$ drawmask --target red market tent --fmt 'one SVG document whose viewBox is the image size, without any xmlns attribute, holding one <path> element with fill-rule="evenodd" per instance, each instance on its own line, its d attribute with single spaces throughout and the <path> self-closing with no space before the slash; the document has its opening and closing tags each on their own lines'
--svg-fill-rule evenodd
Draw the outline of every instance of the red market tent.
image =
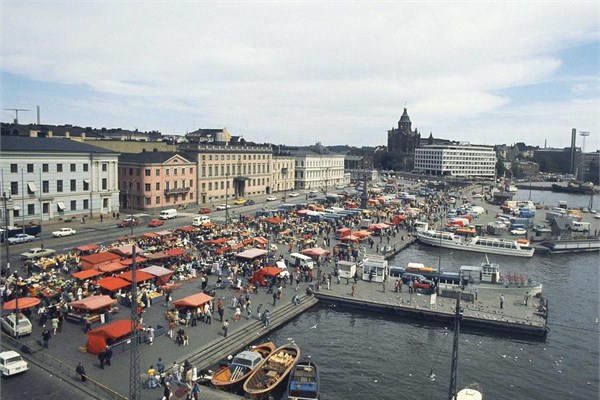
<svg viewBox="0 0 600 400">
<path fill-rule="evenodd" d="M 102 275 L 103 272 L 96 270 L 92 269 L 88 269 L 88 270 L 81 271 L 70 274 L 75 278 L 81 280 L 83 280 L 100 275 Z"/>
<path fill-rule="evenodd" d="M 123 279 L 116 277 L 107 277 L 98 281 L 97 284 L 101 287 L 109 291 L 116 291 L 119 289 L 127 287 L 131 285 L 130 282 L 127 281 Z"/>
<path fill-rule="evenodd" d="M 361 237 L 351 234 L 341 238 L 341 241 L 349 242 L 358 243 Z"/>
<path fill-rule="evenodd" d="M 225 243 L 230 239 L 223 237 L 221 237 L 221 238 L 209 240 L 208 241 L 204 241 L 205 244 L 212 244 L 216 245 Z"/>
<path fill-rule="evenodd" d="M 117 341 L 130 335 L 133 330 L 132 321 L 128 320 L 119 320 L 92 330 L 87 333 L 87 352 L 92 354 L 97 355 L 106 348 L 107 344 Z M 138 325 L 136 329 L 142 329 L 142 325 Z"/>
<path fill-rule="evenodd" d="M 251 282 L 262 286 L 266 286 L 267 282 L 265 278 L 279 275 L 282 271 L 284 270 L 273 266 L 268 266 L 270 267 L 265 267 L 258 270 L 254 272 L 251 278 Z"/>
<path fill-rule="evenodd" d="M 142 237 L 147 238 L 155 238 L 159 237 L 159 235 L 155 233 L 151 232 L 147 233 L 144 233 L 142 236 Z"/>
<path fill-rule="evenodd" d="M 178 229 L 182 232 L 189 232 L 194 231 L 197 229 L 193 226 L 185 226 Z"/>
<path fill-rule="evenodd" d="M 254 248 L 253 249 L 249 249 L 237 254 L 236 255 L 237 258 L 252 259 L 262 256 L 267 254 L 269 252 L 267 250 Z"/>
<path fill-rule="evenodd" d="M 215 254 L 221 254 L 227 251 L 230 251 L 231 249 L 231 247 L 229 246 L 226 246 L 219 248 L 215 250 Z"/>
<path fill-rule="evenodd" d="M 360 230 L 352 233 L 353 235 L 358 237 L 360 238 L 364 238 L 372 235 L 372 233 L 364 230 Z"/>
<path fill-rule="evenodd" d="M 32 297 L 24 297 L 18 298 L 18 306 L 19 310 L 30 308 L 38 305 L 42 301 L 38 298 Z M 5 310 L 16 310 L 17 302 L 14 298 L 13 300 L 4 303 L 3 308 Z"/>
<path fill-rule="evenodd" d="M 156 277 L 157 277 L 157 285 L 163 285 L 167 283 L 175 271 L 159 266 L 153 265 L 139 270 L 142 272 L 148 273 Z"/>
<path fill-rule="evenodd" d="M 369 232 L 370 231 L 379 230 L 383 230 L 389 228 L 389 225 L 382 223 L 378 223 L 380 224 L 373 224 L 368 227 Z"/>
<path fill-rule="evenodd" d="M 132 257 L 127 259 L 118 261 L 123 265 L 128 266 L 132 265 L 133 261 Z M 147 261 L 147 258 L 142 256 L 136 255 L 136 263 L 139 263 Z"/>
<path fill-rule="evenodd" d="M 316 248 L 311 248 L 301 251 L 302 254 L 310 256 L 320 256 L 325 255 L 331 253 L 327 250 L 323 249 L 319 247 L 314 247 Z"/>
<path fill-rule="evenodd" d="M 186 252 L 184 249 L 178 248 L 172 248 L 167 251 L 167 254 L 172 257 L 180 256 L 186 254 Z"/>
<path fill-rule="evenodd" d="M 173 302 L 172 304 L 176 307 L 198 307 L 203 305 L 214 298 L 203 293 L 196 293 L 198 294 L 191 295 L 179 300 Z"/>
<path fill-rule="evenodd" d="M 126 269 L 130 266 L 122 264 L 120 261 L 117 261 L 112 263 L 105 265 L 99 267 L 98 270 L 102 272 L 114 272 Z"/>
<path fill-rule="evenodd" d="M 87 244 L 89 245 L 84 245 L 76 247 L 72 250 L 82 252 L 92 251 L 96 250 L 100 248 L 98 245 L 94 244 Z"/>
<path fill-rule="evenodd" d="M 81 300 L 75 301 L 68 303 L 68 305 L 76 309 L 91 311 L 98 310 L 102 308 L 110 306 L 117 303 L 117 299 L 113 299 L 109 296 L 105 295 L 98 295 L 94 296 L 90 296 Z"/>
<path fill-rule="evenodd" d="M 266 244 L 270 241 L 269 240 L 263 237 L 257 237 L 253 239 L 258 243 L 262 245 Z"/>
<path fill-rule="evenodd" d="M 270 218 L 265 219 L 266 222 L 272 224 L 278 224 L 283 222 L 284 221 L 280 218 L 274 217 Z"/>
<path fill-rule="evenodd" d="M 136 270 L 136 283 L 142 282 L 154 278 L 154 276 L 146 272 L 140 271 L 142 270 Z M 133 281 L 132 276 L 132 271 L 127 271 L 117 276 L 130 282 Z"/>
<path fill-rule="evenodd" d="M 167 258 L 170 256 L 166 253 L 168 252 L 161 251 L 160 252 L 149 254 L 146 256 L 148 260 L 156 260 L 166 258 Z"/>
<path fill-rule="evenodd" d="M 117 254 L 122 256 L 126 256 L 130 257 L 132 255 L 132 251 L 133 245 L 128 244 L 130 245 L 124 245 L 114 248 L 113 247 L 110 251 Z M 136 246 L 136 254 L 140 255 L 139 254 L 143 251 L 140 247 Z"/>
<path fill-rule="evenodd" d="M 81 268 L 82 270 L 95 269 L 99 269 L 100 266 L 109 264 L 120 259 L 120 256 L 111 252 L 103 252 L 80 257 Z"/>
</svg>

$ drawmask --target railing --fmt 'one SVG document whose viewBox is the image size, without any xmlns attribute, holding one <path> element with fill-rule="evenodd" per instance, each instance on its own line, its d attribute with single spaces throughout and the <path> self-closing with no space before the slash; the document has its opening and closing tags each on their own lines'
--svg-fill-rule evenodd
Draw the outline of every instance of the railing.
<svg viewBox="0 0 600 400">
<path fill-rule="evenodd" d="M 79 375 L 76 371 L 74 367 L 46 353 L 42 350 L 36 350 L 29 345 L 18 340 L 2 332 L 2 341 L 6 344 L 8 343 L 17 350 L 21 350 L 22 357 L 51 373 L 63 378 L 65 382 L 70 383 L 75 386 L 86 385 L 80 389 L 86 392 L 92 392 L 97 394 L 103 398 L 118 400 L 128 400 L 127 396 L 120 394 L 99 382 L 92 379 L 88 376 L 86 382 L 82 382 Z"/>
</svg>

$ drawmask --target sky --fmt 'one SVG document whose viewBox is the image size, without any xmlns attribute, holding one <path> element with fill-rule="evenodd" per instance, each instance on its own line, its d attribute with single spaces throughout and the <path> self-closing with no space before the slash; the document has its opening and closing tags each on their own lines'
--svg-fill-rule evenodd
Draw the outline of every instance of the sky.
<svg viewBox="0 0 600 400">
<path fill-rule="evenodd" d="M 599 80 L 600 4 L 595 1 L 356 1 L 352 2 L 296 1 L 218 1 L 1 1 L 0 6 L 1 82 L 2 122 L 12 122 L 16 113 L 5 108 L 29 109 L 19 113 L 19 123 L 36 123 L 36 106 L 41 106 L 41 123 L 131 129 L 181 135 L 199 128 L 223 128 L 252 142 L 307 146 L 319 142 L 325 145 L 379 146 L 387 143 L 387 131 L 396 126 L 405 106 L 420 135 L 488 145 L 522 142 L 536 146 L 569 147 L 572 128 L 588 133 L 584 151 L 599 150 Z"/>
</svg>

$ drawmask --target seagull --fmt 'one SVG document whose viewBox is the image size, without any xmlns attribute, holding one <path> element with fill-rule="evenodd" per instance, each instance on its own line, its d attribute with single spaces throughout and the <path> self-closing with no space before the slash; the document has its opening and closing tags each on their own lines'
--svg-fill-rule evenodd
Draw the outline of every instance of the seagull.
<svg viewBox="0 0 600 400">
<path fill-rule="evenodd" d="M 432 369 L 429 375 L 429 380 L 431 381 L 435 381 L 435 379 L 436 375 L 433 373 L 433 369 Z"/>
<path fill-rule="evenodd" d="M 316 329 L 318 324 L 318 323 L 313 326 L 308 329 Z"/>
</svg>

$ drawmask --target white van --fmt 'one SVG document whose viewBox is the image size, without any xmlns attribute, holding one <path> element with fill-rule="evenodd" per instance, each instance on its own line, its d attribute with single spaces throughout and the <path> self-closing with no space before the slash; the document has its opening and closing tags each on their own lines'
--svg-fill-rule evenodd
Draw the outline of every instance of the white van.
<svg viewBox="0 0 600 400">
<path fill-rule="evenodd" d="M 32 325 L 30 321 L 27 317 L 20 313 L 19 321 L 18 325 L 15 324 L 17 314 L 13 313 L 6 316 L 1 319 L 1 323 L 2 329 L 10 335 L 16 337 L 18 332 L 19 336 L 27 335 L 32 333 Z"/>
<path fill-rule="evenodd" d="M 159 218 L 164 220 L 176 218 L 178 214 L 177 210 L 175 209 L 166 209 L 161 211 Z"/>
<path fill-rule="evenodd" d="M 313 269 L 314 265 L 312 258 L 308 256 L 298 253 L 291 253 L 290 256 L 290 263 L 295 267 L 297 266 L 303 268 Z"/>
<path fill-rule="evenodd" d="M 203 216 L 198 216 L 193 218 L 193 222 L 192 225 L 195 226 L 200 226 L 206 223 L 210 223 L 211 221 L 210 217 L 205 215 L 201 215 Z"/>
</svg>

